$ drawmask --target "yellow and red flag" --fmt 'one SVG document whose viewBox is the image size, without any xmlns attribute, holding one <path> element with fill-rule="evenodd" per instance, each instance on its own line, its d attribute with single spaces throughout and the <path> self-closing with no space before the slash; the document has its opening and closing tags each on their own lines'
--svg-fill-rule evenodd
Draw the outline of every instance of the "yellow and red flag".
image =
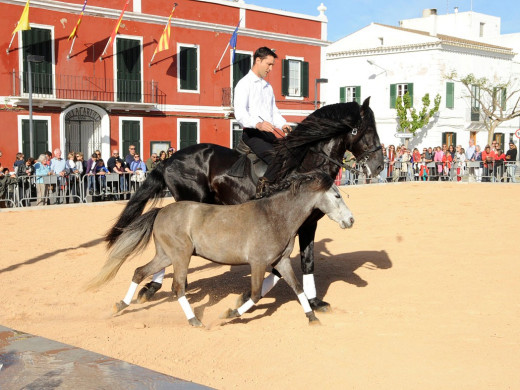
<svg viewBox="0 0 520 390">
<path fill-rule="evenodd" d="M 84 3 L 83 7 L 77 22 L 73 30 L 69 36 L 68 39 L 69 40 L 76 38 L 78 30 L 82 20 L 82 17 L 84 13 L 87 4 L 87 0 L 85 0 Z"/>
<path fill-rule="evenodd" d="M 126 0 L 125 4 L 123 8 L 120 16 L 111 35 L 103 52 L 100 57 L 100 60 L 102 60 L 107 51 L 113 44 L 123 17 L 125 11 L 128 6 L 130 0 Z"/>
<path fill-rule="evenodd" d="M 157 53 L 165 50 L 169 50 L 170 39 L 171 19 L 175 10 L 175 9 L 178 4 L 174 2 L 174 5 L 165 28 L 161 36 L 158 44 L 156 48 L 150 61 L 150 65 L 154 58 Z"/>
<path fill-rule="evenodd" d="M 12 37 L 9 45 L 7 51 L 8 53 L 11 46 L 15 36 L 16 32 L 26 30 L 30 30 L 29 16 L 30 0 L 27 0 L 26 4 L 23 10 L 20 18 L 12 34 Z"/>
</svg>

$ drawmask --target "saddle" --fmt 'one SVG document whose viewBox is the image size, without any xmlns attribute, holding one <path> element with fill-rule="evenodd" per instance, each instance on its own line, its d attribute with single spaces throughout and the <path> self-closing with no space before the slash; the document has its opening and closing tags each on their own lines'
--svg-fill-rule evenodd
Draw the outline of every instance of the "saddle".
<svg viewBox="0 0 520 390">
<path fill-rule="evenodd" d="M 241 139 L 235 148 L 235 150 L 241 154 L 239 158 L 227 172 L 229 176 L 237 177 L 242 178 L 246 176 L 247 172 L 250 172 L 254 182 L 258 182 L 258 179 L 263 176 L 267 168 L 267 164 L 263 160 L 256 156 L 252 150 L 246 145 L 242 139 Z"/>
</svg>

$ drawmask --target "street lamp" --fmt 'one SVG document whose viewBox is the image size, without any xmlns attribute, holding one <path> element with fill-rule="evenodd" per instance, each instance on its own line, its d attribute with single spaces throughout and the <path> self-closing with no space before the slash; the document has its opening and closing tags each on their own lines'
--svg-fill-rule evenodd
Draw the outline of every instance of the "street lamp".
<svg viewBox="0 0 520 390">
<path fill-rule="evenodd" d="M 320 83 L 328 83 L 328 79 L 322 78 L 316 78 L 315 81 L 315 95 L 314 108 L 316 111 L 317 107 L 317 85 Z"/>
<path fill-rule="evenodd" d="M 44 61 L 45 57 L 38 55 L 27 55 L 28 73 L 28 79 L 29 101 L 29 133 L 30 153 L 30 157 L 34 157 L 33 133 L 33 125 L 32 92 L 32 82 L 31 67 L 31 63 L 40 63 Z"/>
</svg>

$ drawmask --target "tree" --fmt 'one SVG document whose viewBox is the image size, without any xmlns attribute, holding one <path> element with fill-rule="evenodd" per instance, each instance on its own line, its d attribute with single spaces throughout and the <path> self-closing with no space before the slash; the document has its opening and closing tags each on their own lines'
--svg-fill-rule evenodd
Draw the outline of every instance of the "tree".
<svg viewBox="0 0 520 390">
<path fill-rule="evenodd" d="M 453 81 L 462 83 L 467 90 L 468 94 L 467 97 L 471 98 L 472 104 L 471 103 L 472 114 L 478 115 L 479 121 L 482 121 L 488 133 L 488 144 L 492 143 L 495 130 L 502 123 L 513 119 L 520 116 L 520 89 L 518 86 L 518 80 L 512 80 L 510 79 L 506 82 L 497 81 L 493 82 L 485 77 L 479 78 L 470 73 L 464 77 L 459 77 L 455 71 L 445 77 Z"/>
<path fill-rule="evenodd" d="M 441 96 L 437 94 L 434 100 L 434 105 L 430 110 L 429 107 L 431 103 L 428 92 L 422 99 L 423 105 L 422 109 L 418 112 L 412 106 L 411 97 L 407 91 L 402 98 L 400 95 L 396 100 L 396 105 L 398 120 L 398 131 L 409 133 L 415 135 L 415 133 L 429 123 L 430 120 L 436 112 L 438 112 L 441 100 Z"/>
</svg>

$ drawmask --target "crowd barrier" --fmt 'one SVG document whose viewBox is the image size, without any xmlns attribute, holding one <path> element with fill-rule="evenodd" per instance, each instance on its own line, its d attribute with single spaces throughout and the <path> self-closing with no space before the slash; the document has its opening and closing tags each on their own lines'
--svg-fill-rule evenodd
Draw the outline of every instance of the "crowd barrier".
<svg viewBox="0 0 520 390">
<path fill-rule="evenodd" d="M 93 175 L 85 175 L 71 174 L 63 176 L 54 175 L 44 176 L 22 176 L 17 178 L 16 182 L 7 186 L 4 198 L 0 199 L 0 208 L 7 208 L 94 202 L 128 200 L 146 178 L 147 173 L 141 172 L 136 174 L 128 173 L 122 174 L 112 173 Z M 425 169 L 421 169 L 420 164 L 396 162 L 392 165 L 386 163 L 382 172 L 375 178 L 368 179 L 362 174 L 356 174 L 348 170 L 341 170 L 336 179 L 336 185 L 351 185 L 408 181 L 448 181 L 471 182 L 505 182 L 520 183 L 520 162 L 498 162 L 486 164 L 479 162 L 453 162 L 449 168 L 441 163 L 432 162 L 427 164 Z M 172 195 L 166 189 L 163 196 L 167 197 Z"/>
</svg>

